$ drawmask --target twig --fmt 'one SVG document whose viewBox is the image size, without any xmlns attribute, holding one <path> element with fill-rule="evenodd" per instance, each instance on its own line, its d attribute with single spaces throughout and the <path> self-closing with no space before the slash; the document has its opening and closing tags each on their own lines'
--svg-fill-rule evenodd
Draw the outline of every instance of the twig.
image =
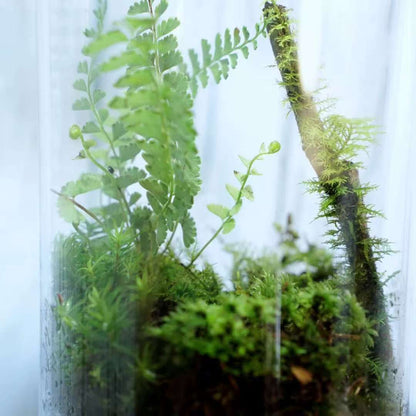
<svg viewBox="0 0 416 416">
<path fill-rule="evenodd" d="M 346 249 L 348 261 L 353 278 L 354 290 L 358 300 L 367 312 L 368 318 L 377 322 L 376 327 L 378 334 L 374 341 L 374 347 L 370 354 L 386 363 L 390 363 L 392 354 L 391 340 L 382 285 L 376 267 L 376 262 L 371 241 L 362 198 L 357 191 L 360 187 L 358 171 L 351 162 L 339 159 L 323 140 L 324 134 L 324 126 L 313 98 L 304 90 L 301 80 L 298 61 L 297 48 L 291 29 L 286 8 L 267 1 L 264 8 L 264 14 L 273 51 L 287 93 L 288 99 L 296 119 L 302 143 L 303 150 L 322 184 L 323 191 L 330 197 L 334 199 L 335 214 L 339 223 L 341 240 Z M 329 185 L 330 180 L 334 179 L 323 173 L 329 166 L 341 166 L 343 172 L 339 181 Z M 344 192 L 337 192 L 341 185 Z"/>
</svg>

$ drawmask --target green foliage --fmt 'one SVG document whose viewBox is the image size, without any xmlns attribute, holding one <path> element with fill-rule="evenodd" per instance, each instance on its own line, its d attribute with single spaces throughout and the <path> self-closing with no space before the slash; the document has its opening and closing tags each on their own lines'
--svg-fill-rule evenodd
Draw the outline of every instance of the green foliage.
<svg viewBox="0 0 416 416">
<path fill-rule="evenodd" d="M 261 146 L 260 151 L 253 159 L 249 160 L 241 156 L 240 159 L 246 168 L 247 170 L 244 175 L 237 171 L 234 171 L 235 176 L 239 183 L 240 187 L 238 188 L 227 183 L 226 188 L 234 203 L 231 208 L 227 208 L 221 205 L 213 204 L 208 205 L 207 209 L 222 220 L 222 221 L 220 226 L 204 246 L 195 254 L 192 257 L 190 265 L 192 265 L 207 247 L 220 233 L 227 234 L 235 228 L 235 221 L 234 216 L 240 211 L 243 202 L 243 198 L 253 201 L 254 199 L 253 191 L 250 185 L 246 185 L 250 176 L 259 175 L 259 173 L 252 167 L 257 160 L 261 160 L 266 155 L 276 154 L 280 149 L 280 144 L 276 141 L 269 144 L 268 149 L 263 143 Z"/>
<path fill-rule="evenodd" d="M 324 250 L 311 245 L 305 250 L 299 249 L 299 240 L 295 231 L 290 227 L 282 231 L 282 239 L 277 252 L 258 257 L 251 256 L 238 249 L 232 251 L 234 258 L 233 281 L 234 287 L 231 292 L 225 292 L 210 304 L 198 299 L 187 300 L 162 320 L 162 325 L 149 329 L 150 335 L 163 342 L 160 353 L 166 357 L 165 365 L 159 370 L 167 377 L 175 379 L 175 375 L 206 364 L 214 375 L 217 367 L 224 373 L 235 378 L 235 383 L 242 386 L 249 381 L 252 387 L 251 400 L 260 400 L 254 387 L 259 380 L 269 377 L 277 383 L 281 392 L 276 408 L 291 409 L 296 414 L 334 414 L 335 403 L 343 397 L 349 386 L 360 378 L 365 385 L 365 374 L 383 369 L 380 364 L 368 358 L 368 353 L 377 334 L 355 297 L 346 289 L 331 256 Z M 360 385 L 361 394 L 349 393 L 348 399 L 355 402 L 366 395 L 366 386 Z M 210 391 L 227 390 L 211 384 Z M 241 414 L 251 414 L 249 409 L 243 409 Z M 214 380 L 220 384 L 221 377 Z"/>
<path fill-rule="evenodd" d="M 124 402 L 126 413 L 136 403 L 136 411 L 157 415 L 159 411 L 153 404 L 165 401 L 166 414 L 178 414 L 169 406 L 193 406 L 201 401 L 206 404 L 231 394 L 229 403 L 243 415 L 252 415 L 254 403 L 263 403 L 264 391 L 262 380 L 277 383 L 283 393 L 275 404 L 281 408 L 292 405 L 294 398 L 299 413 L 305 409 L 330 415 L 333 405 L 356 380 L 363 380 L 359 396 L 354 393 L 347 397 L 354 404 L 366 394 L 365 373 L 382 371 L 382 366 L 367 355 L 376 334 L 362 307 L 344 285 L 331 256 L 324 250 L 311 245 L 302 251 L 297 233 L 289 226 L 286 230 L 280 229 L 282 239 L 276 252 L 256 258 L 240 250 L 234 250 L 233 290 L 225 292 L 219 278 L 209 267 L 201 271 L 185 267 L 176 258 L 157 256 L 150 259 L 139 255 L 130 238 L 121 229 L 97 240 L 76 234 L 57 241 L 55 291 L 59 294 L 57 312 L 59 316 L 61 339 L 72 346 L 66 353 L 71 370 L 83 371 L 87 377 L 72 389 L 83 389 L 99 408 L 112 410 Z M 187 387 L 192 395 L 181 395 L 177 389 L 189 378 L 197 377 L 208 373 L 210 399 L 204 398 L 205 387 L 192 384 Z M 251 386 L 251 405 L 243 403 L 232 385 Z M 177 393 L 166 397 L 165 388 L 169 384 Z M 116 389 L 114 396 L 108 397 L 108 388 Z M 93 405 L 87 401 L 86 408 Z"/>
<path fill-rule="evenodd" d="M 307 182 L 309 190 L 320 194 L 322 198 L 319 217 L 325 218 L 333 227 L 329 232 L 331 244 L 335 247 L 345 247 L 347 243 L 344 235 L 340 232 L 342 219 L 336 206 L 341 198 L 359 201 L 363 201 L 366 196 L 377 187 L 367 184 L 360 184 L 358 176 L 358 170 L 363 168 L 361 157 L 363 152 L 367 152 L 368 144 L 374 142 L 377 129 L 367 119 L 350 119 L 337 115 L 326 115 L 322 112 L 323 123 L 322 140 L 325 146 L 320 154 L 324 168 L 320 178 Z M 375 217 L 381 217 L 382 213 L 369 204 L 357 203 L 355 216 L 366 222 Z M 377 260 L 390 252 L 387 242 L 383 240 L 370 238 L 361 242 L 374 250 Z M 354 187 L 350 188 L 352 180 Z M 356 236 L 350 236 L 355 240 Z"/>
<path fill-rule="evenodd" d="M 319 193 L 322 199 L 320 214 L 331 226 L 329 233 L 329 242 L 345 259 L 344 276 L 349 288 L 366 311 L 368 319 L 374 322 L 378 335 L 368 354 L 374 362 L 382 363 L 383 380 L 380 384 L 380 374 L 374 371 L 369 376 L 369 388 L 374 396 L 386 397 L 386 392 L 394 383 L 395 376 L 392 349 L 392 341 L 385 295 L 383 291 L 382 273 L 377 270 L 378 266 L 377 262 L 391 251 L 385 241 L 371 236 L 370 222 L 373 217 L 382 215 L 366 202 L 366 196 L 374 187 L 360 182 L 359 169 L 363 167 L 360 157 L 368 144 L 375 137 L 376 129 L 366 120 L 355 120 L 336 115 L 328 115 L 330 109 L 325 107 L 326 103 L 319 103 L 303 89 L 299 68 L 296 43 L 285 7 L 278 5 L 274 2 L 265 4 L 264 12 L 273 51 L 282 79 L 281 85 L 286 89 L 290 106 L 295 115 L 302 141 L 302 146 L 318 178 L 309 183 L 311 191 Z M 370 400 L 366 402 L 372 409 L 369 413 L 378 414 L 380 409 L 373 408 L 374 404 Z"/>
<path fill-rule="evenodd" d="M 229 75 L 230 69 L 236 68 L 238 61 L 239 54 L 247 59 L 249 55 L 249 46 L 253 47 L 254 50 L 257 49 L 258 38 L 262 36 L 266 37 L 266 28 L 264 24 L 256 24 L 255 29 L 255 34 L 251 36 L 249 30 L 245 26 L 241 29 L 235 28 L 232 34 L 228 28 L 223 35 L 217 34 L 215 40 L 213 52 L 211 52 L 212 46 L 205 38 L 201 42 L 202 57 L 200 58 L 193 48 L 189 52 L 189 56 L 191 64 L 190 83 L 193 97 L 197 95 L 198 87 L 199 83 L 205 88 L 208 84 L 210 74 L 217 84 L 223 79 L 227 79 Z"/>
<path fill-rule="evenodd" d="M 196 354 L 219 360 L 224 366 L 225 371 L 235 375 L 246 374 L 251 374 L 255 376 L 273 373 L 273 368 L 265 368 L 268 364 L 264 359 L 268 346 L 267 341 L 267 328 L 274 325 L 276 320 L 276 311 L 275 298 L 267 301 L 248 296 L 224 295 L 218 300 L 219 304 L 207 304 L 204 300 L 188 301 L 182 305 L 165 319 L 161 327 L 153 328 L 150 333 L 175 347 L 176 362 L 180 362 L 189 357 Z"/>
<path fill-rule="evenodd" d="M 58 194 L 58 209 L 64 219 L 74 225 L 75 233 L 57 239 L 55 249 L 54 289 L 56 294 L 57 342 L 72 383 L 70 398 L 79 402 L 80 414 L 146 414 L 151 415 L 222 414 L 245 416 L 288 410 L 287 414 L 334 415 L 337 401 L 348 401 L 354 409 L 373 397 L 368 385 L 369 374 L 381 381 L 385 372 L 384 364 L 370 353 L 378 336 L 375 325 L 352 293 L 342 270 L 327 251 L 312 244 L 301 250 L 298 233 L 290 226 L 279 229 L 281 241 L 275 252 L 258 257 L 233 248 L 232 290 L 225 291 L 222 281 L 209 265 L 198 271 L 192 264 L 220 233 L 227 234 L 235 227 L 235 219 L 245 199 L 253 200 L 254 194 L 247 180 L 258 173 L 254 168 L 254 162 L 280 150 L 280 143 L 273 142 L 250 160 L 240 156 L 244 171 L 234 171 L 238 186 L 227 184 L 226 189 L 232 199 L 230 207 L 210 203 L 207 208 L 220 219 L 220 226 L 208 242 L 184 266 L 169 247 L 180 227 L 184 247 L 190 247 L 196 241 L 196 225 L 190 213 L 194 199 L 200 188 L 199 161 L 193 117 L 193 101 L 199 85 L 207 86 L 210 72 L 218 84 L 237 65 L 238 52 L 247 58 L 250 44 L 255 50 L 259 36 L 265 33 L 265 25 L 256 25 L 254 37 L 245 28 L 217 36 L 213 48 L 205 39 L 201 43 L 201 59 L 193 49 L 189 53 L 192 70 L 188 72 L 174 33 L 179 24 L 177 18 L 164 18 L 169 3 L 165 0 L 143 0 L 132 5 L 124 19 L 108 30 L 104 30 L 106 0 L 99 0 L 95 13 L 97 26 L 84 32 L 89 42 L 82 50 L 87 59 L 78 65 L 79 78 L 72 85 L 82 95 L 73 105 L 74 111 L 88 111 L 92 118 L 81 128 L 74 124 L 68 135 L 81 146 L 77 159 L 86 158 L 97 168 L 64 185 Z M 335 199 L 351 192 L 362 198 L 369 187 L 348 188 L 346 179 L 361 164 L 355 159 L 372 135 L 373 127 L 363 122 L 330 115 L 323 120 L 323 138 L 327 152 L 321 153 L 324 177 L 312 185 L 321 191 L 334 190 L 323 202 L 321 213 L 338 227 Z M 106 98 L 106 92 L 97 87 L 100 77 L 114 71 L 117 96 Z M 79 203 L 78 196 L 94 192 L 100 195 L 100 206 L 87 207 Z M 377 213 L 361 203 L 360 216 L 366 218 Z M 366 240 L 366 244 L 375 248 L 376 240 Z"/>
<path fill-rule="evenodd" d="M 87 59 L 78 65 L 79 77 L 72 86 L 83 95 L 72 104 L 75 111 L 89 111 L 93 118 L 80 129 L 76 124 L 70 128 L 70 138 L 78 140 L 82 148 L 75 159 L 88 158 L 97 169 L 97 173 L 84 175 L 64 186 L 59 193 L 58 208 L 63 218 L 85 232 L 87 221 L 95 220 L 105 233 L 111 233 L 114 227 L 123 227 L 132 236 L 140 250 L 151 256 L 168 249 L 178 228 L 182 230 L 182 240 L 185 247 L 191 246 L 196 240 L 196 225 L 190 213 L 196 195 L 200 188 L 200 160 L 195 143 L 196 135 L 193 119 L 193 97 L 196 91 L 196 77 L 205 75 L 208 68 L 219 76 L 227 77 L 216 72 L 217 62 L 221 62 L 221 68 L 226 69 L 229 61 L 236 65 L 236 52 L 240 51 L 247 57 L 249 44 L 257 45 L 257 38 L 264 33 L 264 26 L 256 25 L 256 35 L 251 38 L 246 28 L 242 29 L 243 37 L 236 28 L 233 37 L 227 30 L 223 44 L 218 34 L 213 57 L 209 52 L 210 44 L 203 40 L 203 66 L 199 64 L 196 53 L 191 50 L 193 72 L 188 74 L 174 31 L 179 25 L 177 18 L 164 18 L 169 3 L 165 0 L 138 2 L 131 6 L 126 17 L 107 31 L 103 29 L 107 2 L 101 0 L 94 13 L 97 19 L 96 28 L 86 30 L 85 34 L 90 41 L 82 50 Z M 86 208 L 75 199 L 78 195 L 98 191 L 111 200 L 108 207 Z M 111 71 L 117 71 L 114 85 L 119 92 L 105 104 L 106 92 L 96 87 L 99 79 Z M 234 220 L 230 217 L 222 226 L 223 232 L 230 232 L 234 227 Z M 246 186 L 239 197 L 252 198 L 252 189 Z"/>
<path fill-rule="evenodd" d="M 168 3 L 162 0 L 153 12 L 152 3 L 142 2 L 129 9 L 129 16 L 120 23 L 120 29 L 102 32 L 102 21 L 90 36 L 91 41 L 83 50 L 84 55 L 92 57 L 91 63 L 80 63 L 79 72 L 86 77 L 75 82 L 74 87 L 86 95 L 74 103 L 74 110 L 92 110 L 95 120 L 87 123 L 83 129 L 83 134 L 92 134 L 106 144 L 106 149 L 95 152 L 92 145 L 81 137 L 84 153 L 101 170 L 102 192 L 116 201 L 124 212 L 127 226 L 132 226 L 140 236 L 138 241 L 142 243 L 142 250 L 155 254 L 170 233 L 174 233 L 178 225 L 182 225 L 185 246 L 189 246 L 195 239 L 195 232 L 189 212 L 200 186 L 199 173 L 199 159 L 195 145 L 195 131 L 193 125 L 192 100 L 187 93 L 188 85 L 186 74 L 179 69 L 182 59 L 176 40 L 173 35 L 168 35 L 176 26 L 171 19 L 161 20 Z M 105 92 L 94 88 L 97 78 L 103 71 L 107 72 L 116 69 L 124 71 L 115 84 L 121 94 L 111 99 L 108 107 L 119 114 L 115 122 L 107 123 L 108 109 L 96 107 L 105 96 Z M 126 201 L 131 199 L 126 189 L 139 184 L 146 195 L 151 210 Z M 101 65 L 96 65 L 96 57 L 115 44 L 121 44 L 122 50 L 118 55 L 114 55 Z M 138 154 L 145 163 L 144 171 L 132 166 Z M 147 224 L 140 229 L 145 217 Z M 68 195 L 64 187 L 61 194 Z M 108 218 L 100 218 L 108 224 Z M 103 18 L 105 14 L 100 12 L 99 16 Z"/>
<path fill-rule="evenodd" d="M 180 303 L 195 299 L 211 304 L 218 299 L 222 291 L 222 282 L 209 267 L 201 271 L 187 269 L 176 260 L 165 256 L 154 257 L 151 261 L 139 255 L 130 237 L 121 230 L 114 230 L 111 235 L 98 239 L 93 239 L 77 234 L 58 239 L 55 246 L 55 276 L 54 289 L 57 294 L 56 311 L 59 326 L 58 333 L 65 352 L 61 365 L 67 366 L 72 373 L 81 372 L 85 376 L 72 386 L 73 395 L 82 390 L 89 399 L 83 405 L 87 408 L 105 409 L 125 414 L 130 412 L 135 398 L 130 396 L 138 376 L 144 385 L 155 381 L 157 358 L 151 353 L 151 362 L 145 362 L 149 357 L 146 327 L 156 324 Z M 115 390 L 109 398 L 108 389 Z M 71 345 L 70 350 L 65 347 Z"/>
</svg>

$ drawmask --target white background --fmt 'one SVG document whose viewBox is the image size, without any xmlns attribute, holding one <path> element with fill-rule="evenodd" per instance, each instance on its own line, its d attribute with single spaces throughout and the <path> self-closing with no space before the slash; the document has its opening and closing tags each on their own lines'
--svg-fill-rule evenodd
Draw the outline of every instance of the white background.
<svg viewBox="0 0 416 416">
<path fill-rule="evenodd" d="M 71 87 L 83 39 L 80 32 L 89 23 L 93 1 L 81 0 L 0 0 L 0 304 L 0 416 L 36 416 L 39 367 L 39 199 L 40 192 L 39 153 L 40 132 L 53 137 L 53 148 L 60 156 L 43 169 L 51 171 L 66 152 L 72 151 L 65 133 L 75 118 L 70 109 L 74 94 Z M 416 2 L 412 0 L 286 0 L 298 22 L 301 68 L 307 88 L 314 91 L 319 85 L 319 79 L 324 78 L 329 86 L 325 94 L 338 98 L 337 111 L 347 116 L 374 118 L 384 131 L 366 159 L 368 170 L 362 174 L 362 178 L 380 186 L 369 199 L 386 214 L 387 221 L 377 221 L 373 226 L 373 234 L 389 238 L 399 252 L 386 262 L 385 267 L 390 271 L 401 269 L 401 275 L 391 290 L 402 293 L 401 325 L 395 325 L 395 339 L 405 377 L 406 392 L 413 392 L 411 403 L 414 407 L 415 387 L 411 374 L 416 374 L 413 318 L 415 311 L 415 261 L 410 254 L 415 252 L 415 179 L 416 29 Z M 202 159 L 203 191 L 196 203 L 195 211 L 202 243 L 216 225 L 215 218 L 207 214 L 205 205 L 212 202 L 229 203 L 224 184 L 233 181 L 232 171 L 239 167 L 238 154 L 249 157 L 255 154 L 262 141 L 280 140 L 283 151 L 258 167 L 265 174 L 252 182 L 256 198 L 255 203 L 247 204 L 237 219 L 238 228 L 225 242 L 246 241 L 257 247 L 272 246 L 276 240 L 272 223 L 284 221 L 288 213 L 292 213 L 302 236 L 309 241 L 317 241 L 324 232 L 324 224 L 312 221 L 317 211 L 317 199 L 307 194 L 301 182 L 312 177 L 313 173 L 302 151 L 294 122 L 281 102 L 285 95 L 276 84 L 278 77 L 268 41 L 262 40 L 258 51 L 246 62 L 241 61 L 226 83 L 211 86 L 199 95 L 195 107 Z M 190 47 L 198 48 L 201 36 L 213 40 L 216 32 L 244 24 L 251 28 L 260 16 L 261 0 L 171 0 L 171 13 L 178 15 L 183 23 L 178 32 L 184 50 Z M 205 256 L 224 272 L 229 261 L 217 243 Z M 122 16 L 129 1 L 110 0 L 110 21 Z M 71 176 L 71 164 L 62 167 L 63 176 Z M 41 161 L 45 163 L 45 147 Z"/>
</svg>

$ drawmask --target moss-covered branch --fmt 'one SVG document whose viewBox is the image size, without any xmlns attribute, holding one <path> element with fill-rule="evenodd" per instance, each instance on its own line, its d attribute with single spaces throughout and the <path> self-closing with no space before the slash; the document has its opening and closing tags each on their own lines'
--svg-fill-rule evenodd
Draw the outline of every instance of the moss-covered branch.
<svg viewBox="0 0 416 416">
<path fill-rule="evenodd" d="M 367 311 L 369 318 L 375 321 L 378 334 L 371 354 L 385 363 L 391 362 L 391 341 L 384 296 L 381 282 L 376 267 L 376 257 L 374 249 L 375 240 L 370 237 L 368 225 L 368 210 L 363 201 L 363 188 L 360 183 L 357 165 L 351 161 L 342 158 L 327 139 L 326 125 L 321 116 L 312 96 L 305 92 L 301 81 L 296 44 L 285 7 L 269 2 L 263 7 L 271 44 L 289 101 L 297 122 L 303 149 L 318 177 L 319 186 L 332 210 L 333 221 L 339 230 L 339 240 L 345 248 L 352 277 L 354 291 L 359 301 Z"/>
</svg>

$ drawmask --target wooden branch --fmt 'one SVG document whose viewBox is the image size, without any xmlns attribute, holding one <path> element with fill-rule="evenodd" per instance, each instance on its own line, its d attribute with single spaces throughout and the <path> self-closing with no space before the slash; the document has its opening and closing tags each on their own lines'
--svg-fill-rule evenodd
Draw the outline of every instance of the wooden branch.
<svg viewBox="0 0 416 416">
<path fill-rule="evenodd" d="M 290 105 L 295 116 L 301 138 L 303 150 L 317 175 L 323 190 L 328 196 L 334 199 L 333 207 L 339 225 L 341 242 L 345 247 L 353 281 L 354 290 L 358 300 L 367 312 L 368 318 L 377 322 L 378 337 L 374 340 L 373 357 L 381 359 L 385 363 L 389 363 L 391 359 L 391 340 L 382 285 L 376 267 L 376 262 L 370 237 L 363 201 L 358 191 L 360 187 L 359 175 L 353 164 L 349 161 L 339 159 L 323 138 L 325 132 L 323 123 L 313 97 L 305 92 L 301 81 L 297 51 L 297 47 L 291 29 L 286 8 L 267 1 L 263 11 L 272 48 L 288 97 Z M 326 173 L 331 166 L 336 166 L 338 180 Z"/>
</svg>

